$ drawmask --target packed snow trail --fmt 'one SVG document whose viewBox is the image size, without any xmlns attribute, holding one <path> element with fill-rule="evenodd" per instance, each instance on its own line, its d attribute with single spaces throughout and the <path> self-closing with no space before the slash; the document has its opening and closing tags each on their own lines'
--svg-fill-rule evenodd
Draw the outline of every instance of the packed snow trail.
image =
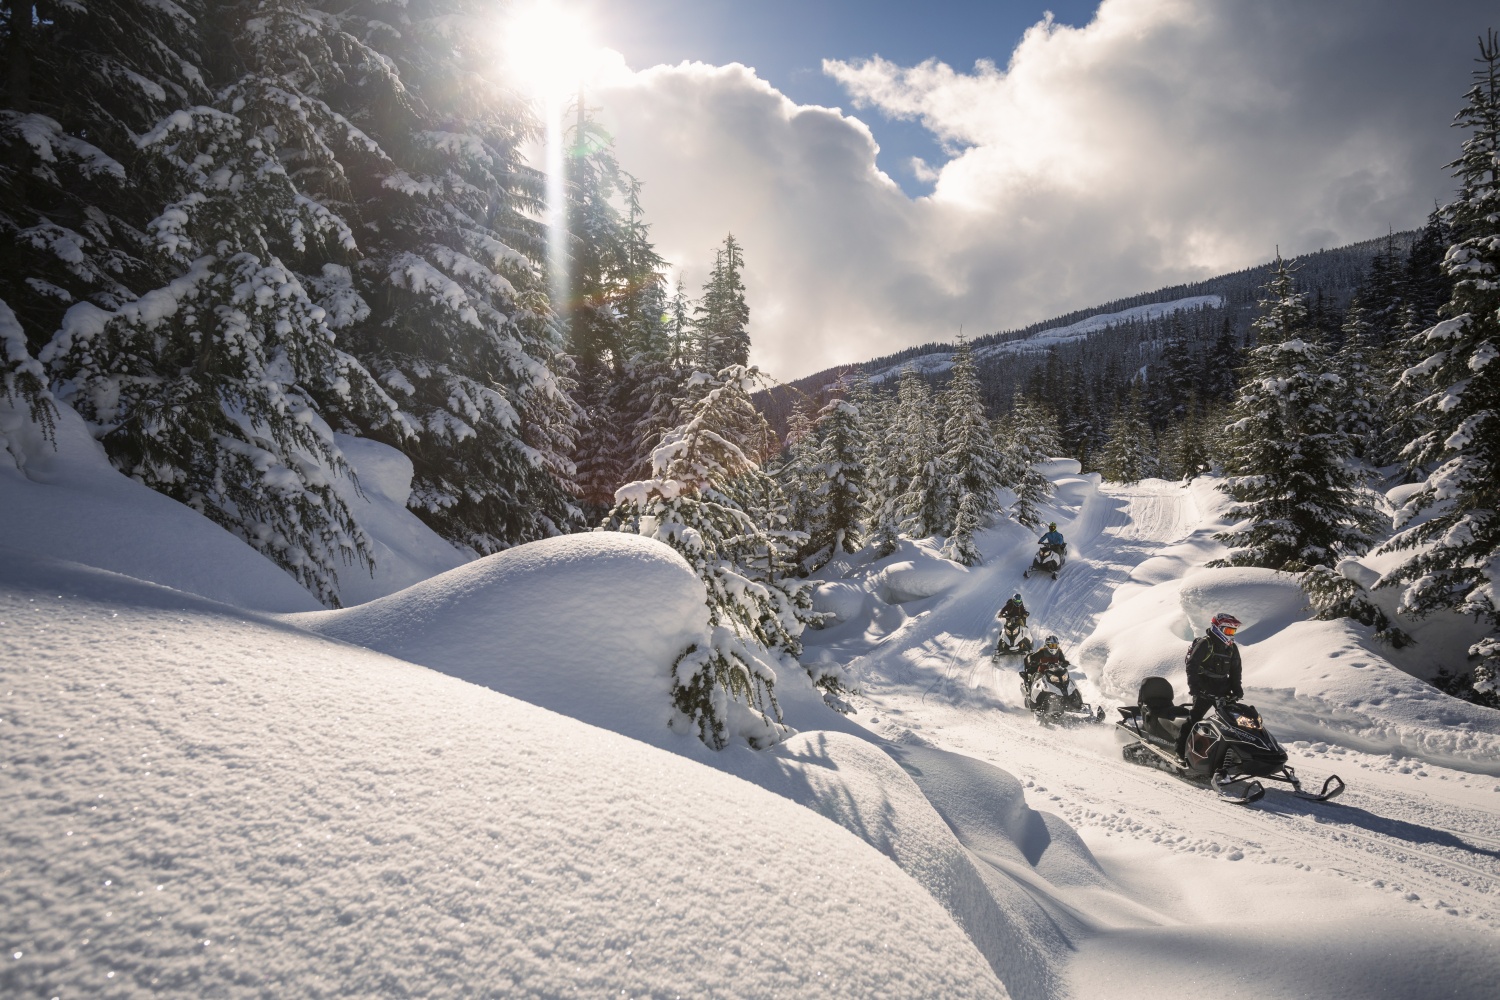
<svg viewBox="0 0 1500 1000">
<path fill-rule="evenodd" d="M 1081 835 L 1101 866 L 1102 880 L 1086 888 L 1028 883 L 1057 910 L 1068 957 L 1060 956 L 1047 996 L 1184 996 L 1204 983 L 1197 972 L 1257 970 L 1221 996 L 1468 996 L 1432 957 L 1500 951 L 1500 782 L 1491 777 L 1365 753 L 1332 743 L 1294 744 L 1290 760 L 1310 785 L 1337 771 L 1350 785 L 1339 803 L 1310 804 L 1274 786 L 1254 808 L 1223 804 L 1204 788 L 1123 761 L 1113 726 L 1045 729 L 1022 710 L 1015 656 L 992 663 L 997 609 L 1012 592 L 1023 594 L 1034 640 L 1055 633 L 1072 660 L 1120 588 L 1140 565 L 1203 528 L 1204 519 L 1189 489 L 1153 480 L 1130 487 L 1101 486 L 1095 476 L 1062 478 L 1056 519 L 1069 544 L 1069 560 L 1056 581 L 1045 575 L 1022 578 L 1036 545 L 1011 524 L 986 535 L 983 562 L 947 593 L 903 604 L 907 618 L 888 633 L 834 634 L 834 646 L 861 671 L 870 727 L 887 740 L 945 750 L 997 766 L 1022 779 L 1031 808 L 1056 813 Z M 1294 941 L 1320 936 L 1349 959 L 1334 960 Z M 1085 700 L 1099 701 L 1097 685 L 1082 679 Z M 937 776 L 916 777 L 925 790 Z"/>
</svg>

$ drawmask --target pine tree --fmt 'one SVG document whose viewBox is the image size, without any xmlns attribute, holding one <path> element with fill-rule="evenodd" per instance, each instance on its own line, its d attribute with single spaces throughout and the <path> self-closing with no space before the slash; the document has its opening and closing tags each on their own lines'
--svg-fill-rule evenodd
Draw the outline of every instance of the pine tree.
<svg viewBox="0 0 1500 1000">
<path fill-rule="evenodd" d="M 716 371 L 734 365 L 743 366 L 747 364 L 750 341 L 748 330 L 749 312 L 742 277 L 745 266 L 743 249 L 731 233 L 715 254 L 715 263 L 696 311 L 693 323 L 697 341 L 698 363 L 707 370 Z"/>
<path fill-rule="evenodd" d="M 891 425 L 892 463 L 888 485 L 894 492 L 887 495 L 880 518 L 894 522 L 903 533 L 918 539 L 944 531 L 946 507 L 940 445 L 938 438 L 940 424 L 929 387 L 915 369 L 909 366 L 903 371 L 898 387 L 897 405 Z"/>
<path fill-rule="evenodd" d="M 866 486 L 862 508 L 862 519 L 867 540 L 874 546 L 877 557 L 888 556 L 895 548 L 899 539 L 899 528 L 895 500 L 900 494 L 899 461 L 893 452 L 895 418 L 894 411 L 895 401 L 890 393 L 876 393 L 867 380 L 859 379 L 852 384 L 850 399 L 860 412 L 865 431 L 866 448 L 861 460 L 865 468 Z"/>
<path fill-rule="evenodd" d="M 674 705 L 707 745 L 719 749 L 738 737 L 757 747 L 777 742 L 785 733 L 773 693 L 777 667 L 795 668 L 806 615 L 802 585 L 775 578 L 773 566 L 750 570 L 776 548 L 766 529 L 746 507 L 745 497 L 775 491 L 756 458 L 765 424 L 750 399 L 754 371 L 732 366 L 714 377 L 698 374 L 688 382 L 692 398 L 682 402 L 687 422 L 667 434 L 653 456 L 653 477 L 621 487 L 607 526 L 658 539 L 681 553 L 705 584 L 711 634 L 704 643 L 688 648 L 673 668 Z"/>
<path fill-rule="evenodd" d="M 157 3 L 115 0 L 64 3 L 11 0 L 0 5 L 0 45 L 6 69 L 0 105 L 0 293 L 24 333 L 27 352 L 36 357 L 57 329 L 67 308 L 82 301 L 112 310 L 170 279 L 170 271 L 158 266 L 147 225 L 176 194 L 155 167 L 156 150 L 138 148 L 135 141 L 176 109 L 213 100 L 205 64 L 205 4 L 197 0 Z"/>
<path fill-rule="evenodd" d="M 1305 296 L 1294 289 L 1292 271 L 1279 257 L 1261 303 L 1265 313 L 1253 323 L 1257 338 L 1231 418 L 1224 490 L 1236 501 L 1230 513 L 1246 523 L 1217 537 L 1232 548 L 1227 564 L 1302 571 L 1314 566 L 1332 566 L 1340 556 L 1365 551 L 1378 519 L 1368 494 L 1347 464 L 1348 445 L 1326 400 L 1338 386 L 1337 376 L 1329 374 L 1326 354 L 1308 325 Z"/>
<path fill-rule="evenodd" d="M 1223 414 L 1213 407 L 1206 411 L 1200 405 L 1195 394 L 1190 394 L 1182 418 L 1174 423 L 1166 436 L 1165 447 L 1166 471 L 1178 478 L 1189 480 L 1213 470 L 1214 456 L 1210 441 L 1210 429 L 1224 425 Z"/>
<path fill-rule="evenodd" d="M 1406 445 L 1405 453 L 1417 466 L 1433 470 L 1397 515 L 1397 527 L 1405 526 L 1384 548 L 1412 554 L 1381 581 L 1381 586 L 1402 585 L 1401 610 L 1419 616 L 1446 609 L 1487 619 L 1492 628 L 1500 628 L 1500 557 L 1500 364 L 1500 221 L 1500 39 L 1493 30 L 1480 43 L 1479 69 L 1455 125 L 1470 130 L 1459 158 L 1450 165 L 1459 183 L 1459 196 L 1443 213 L 1453 239 L 1443 264 L 1454 286 L 1439 321 L 1415 337 L 1411 348 L 1426 356 L 1403 374 L 1403 383 L 1420 386 L 1424 394 L 1418 404 L 1430 427 Z"/>
<path fill-rule="evenodd" d="M 1384 401 L 1389 389 L 1377 362 L 1374 329 L 1360 300 L 1355 297 L 1347 311 L 1342 329 L 1343 343 L 1332 359 L 1333 370 L 1340 380 L 1335 409 L 1340 431 L 1347 438 L 1353 456 L 1381 465 Z"/>
<path fill-rule="evenodd" d="M 59 381 L 59 397 L 79 410 L 120 470 L 206 514 L 282 566 L 326 603 L 337 605 L 337 563 L 370 565 L 368 541 L 333 488 L 333 477 L 350 474 L 323 415 L 363 421 L 400 439 L 411 432 L 393 402 L 356 360 L 334 346 L 334 328 L 362 319 L 368 310 L 352 288 L 349 267 L 358 249 L 348 223 L 300 188 L 327 193 L 341 176 L 335 144 L 352 141 L 352 127 L 318 102 L 292 100 L 266 67 L 255 67 L 219 94 L 218 104 L 174 112 L 139 140 L 141 148 L 157 150 L 178 195 L 150 226 L 159 257 L 175 274 L 166 284 L 110 312 L 87 302 L 72 307 L 43 357 Z M 273 66 L 300 43 L 298 14 L 269 3 L 267 15 L 244 22 L 245 45 Z"/>
<path fill-rule="evenodd" d="M 1002 483 L 1001 457 L 995 446 L 992 430 L 985 413 L 971 345 L 961 338 L 953 357 L 952 378 L 944 394 L 943 409 L 946 415 L 941 438 L 944 448 L 939 461 L 943 476 L 942 495 L 944 522 L 940 530 L 949 537 L 943 554 L 966 565 L 974 565 L 979 558 L 973 539 L 995 506 L 996 494 Z"/>
<path fill-rule="evenodd" d="M 1009 485 L 1017 497 L 1010 512 L 1018 522 L 1027 527 L 1036 528 L 1041 522 L 1040 507 L 1053 497 L 1052 483 L 1038 470 L 1037 465 L 1060 453 L 1061 447 L 1055 418 L 1042 406 L 1018 394 L 1013 400 L 1012 409 L 996 432 L 1001 451 L 1001 481 Z"/>
<path fill-rule="evenodd" d="M 800 396 L 795 402 L 788 423 L 788 429 L 780 452 L 769 466 L 771 473 L 790 499 L 789 520 L 791 529 L 810 535 L 818 501 L 815 495 L 817 485 L 814 479 L 814 469 L 817 463 L 815 455 L 819 444 L 815 431 L 815 419 L 808 409 L 809 399 Z M 809 548 L 802 553 L 802 563 L 812 554 Z"/>
<path fill-rule="evenodd" d="M 52 396 L 48 388 L 45 369 L 29 352 L 25 333 L 15 315 L 4 300 L 0 300 L 0 403 L 25 406 L 32 421 L 40 426 L 45 437 L 50 439 L 54 433 L 56 412 Z M 4 445 L 3 434 L 0 434 L 0 446 Z"/>
<path fill-rule="evenodd" d="M 562 328 L 552 314 L 541 267 L 545 243 L 537 216 L 544 187 L 543 176 L 523 163 L 522 146 L 537 133 L 531 113 L 495 79 L 497 45 L 489 5 L 482 0 L 444 0 L 394 7 L 379 0 L 359 0 L 336 15 L 323 11 L 307 20 L 303 38 L 325 37 L 344 54 L 336 77 L 306 85 L 338 98 L 341 114 L 360 123 L 376 165 L 361 168 L 351 182 L 364 260 L 355 272 L 371 315 L 350 331 L 350 348 L 394 395 L 419 437 L 404 447 L 416 467 L 410 506 L 440 534 L 460 546 L 485 553 L 580 526 L 571 456 L 578 413 L 572 398 Z M 379 428 L 360 423 L 361 432 L 389 439 Z"/>
<path fill-rule="evenodd" d="M 1202 376 L 1202 397 L 1207 404 L 1231 404 L 1237 397 L 1240 381 L 1239 372 L 1243 364 L 1243 353 L 1236 337 L 1231 319 L 1225 315 L 1219 335 L 1208 353 Z"/>
<path fill-rule="evenodd" d="M 1100 470 L 1106 479 L 1128 484 L 1159 475 L 1160 469 L 1155 435 L 1146 417 L 1139 384 L 1132 387 L 1128 403 L 1120 409 L 1110 426 L 1108 439 L 1099 457 Z"/>
<path fill-rule="evenodd" d="M 807 556 L 802 563 L 808 571 L 814 571 L 840 555 L 856 553 L 863 545 L 861 514 L 865 491 L 865 470 L 862 456 L 866 449 L 860 411 L 856 404 L 836 397 L 823 407 L 817 418 L 816 438 L 807 485 L 814 502 L 808 526 Z"/>
</svg>

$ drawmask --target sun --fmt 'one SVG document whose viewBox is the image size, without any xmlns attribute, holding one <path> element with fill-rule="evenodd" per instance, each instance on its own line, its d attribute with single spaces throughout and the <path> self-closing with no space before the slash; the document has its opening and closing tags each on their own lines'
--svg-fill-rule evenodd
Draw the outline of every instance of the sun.
<svg viewBox="0 0 1500 1000">
<path fill-rule="evenodd" d="M 520 88 L 540 98 L 554 100 L 577 88 L 589 70 L 590 55 L 594 48 L 587 25 L 578 12 L 544 0 L 519 4 L 503 24 L 503 47 L 506 60 L 506 71 Z"/>
</svg>

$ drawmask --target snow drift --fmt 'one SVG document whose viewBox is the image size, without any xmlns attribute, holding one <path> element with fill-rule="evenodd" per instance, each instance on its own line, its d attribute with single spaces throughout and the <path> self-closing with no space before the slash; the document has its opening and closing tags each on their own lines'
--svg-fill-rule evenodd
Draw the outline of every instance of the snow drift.
<svg viewBox="0 0 1500 1000">
<path fill-rule="evenodd" d="M 0 548 L 79 562 L 248 609 L 275 613 L 317 609 L 320 603 L 279 567 L 208 518 L 116 471 L 75 410 L 59 405 L 54 439 L 49 442 L 24 410 L 0 401 Z M 340 495 L 371 539 L 376 569 L 346 566 L 339 573 L 340 598 L 346 606 L 388 594 L 461 563 L 468 557 L 445 542 L 405 507 L 412 477 L 411 461 L 395 449 L 371 440 L 337 435 L 337 441 L 358 477 L 358 486 L 346 477 L 335 480 Z"/>
<path fill-rule="evenodd" d="M 8 996 L 481 996 L 878 996 L 1005 997 L 1005 991 L 951 917 L 908 876 L 846 831 L 781 797 L 682 758 L 411 664 L 341 644 L 173 591 L 94 570 L 20 556 L 0 561 L 0 666 L 4 676 L 5 776 L 0 795 L 7 835 L 0 843 L 1 992 Z"/>
<path fill-rule="evenodd" d="M 684 559 L 665 544 L 639 536 L 615 532 L 595 532 L 534 542 L 479 559 L 396 593 L 351 609 L 295 615 L 288 620 L 300 627 L 425 666 L 631 737 L 657 743 L 670 737 L 672 665 L 689 644 L 704 641 L 708 619 L 703 586 Z"/>
</svg>

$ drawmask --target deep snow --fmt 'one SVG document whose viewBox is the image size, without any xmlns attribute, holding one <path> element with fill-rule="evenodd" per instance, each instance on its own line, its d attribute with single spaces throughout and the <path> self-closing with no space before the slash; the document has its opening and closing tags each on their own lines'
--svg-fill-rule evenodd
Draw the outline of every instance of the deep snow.
<svg viewBox="0 0 1500 1000">
<path fill-rule="evenodd" d="M 712 751 L 671 727 L 666 697 L 671 659 L 706 627 L 701 587 L 675 553 L 644 538 L 578 535 L 467 562 L 403 509 L 411 467 L 377 443 L 343 439 L 378 556 L 375 577 L 345 579 L 347 610 L 323 612 L 271 564 L 210 522 L 120 476 L 66 410 L 55 451 L 10 410 L 0 423 L 0 723 L 3 727 L 0 994 L 9 995 L 580 995 L 1161 997 L 1485 997 L 1500 976 L 1498 714 L 1456 702 L 1411 676 L 1419 659 L 1374 645 L 1361 627 L 1310 621 L 1287 581 L 1251 570 L 1204 570 L 1224 521 L 1211 482 L 1105 487 L 1067 460 L 1049 465 L 1072 558 L 1059 580 L 1021 578 L 1033 536 L 1013 524 L 983 534 L 984 564 L 967 570 L 940 558 L 935 541 L 907 541 L 888 559 L 846 558 L 825 572 L 814 599 L 834 620 L 808 637 L 807 659 L 848 663 L 864 683 L 854 718 L 828 711 L 803 674 L 779 677 L 776 695 L 797 734 L 770 751 Z M 1022 712 L 1012 663 L 991 664 L 995 609 L 1018 588 L 1033 610 L 1033 633 L 1060 635 L 1088 699 L 1118 704 L 1153 670 L 1180 680 L 1181 652 L 1206 615 L 1227 603 L 1242 619 L 1249 692 L 1308 778 L 1339 770 L 1351 786 L 1339 804 L 1307 804 L 1274 790 L 1249 810 L 1124 760 L 1109 729 L 1043 730 Z M 1424 623 L 1425 648 L 1458 643 L 1459 622 Z"/>
</svg>

